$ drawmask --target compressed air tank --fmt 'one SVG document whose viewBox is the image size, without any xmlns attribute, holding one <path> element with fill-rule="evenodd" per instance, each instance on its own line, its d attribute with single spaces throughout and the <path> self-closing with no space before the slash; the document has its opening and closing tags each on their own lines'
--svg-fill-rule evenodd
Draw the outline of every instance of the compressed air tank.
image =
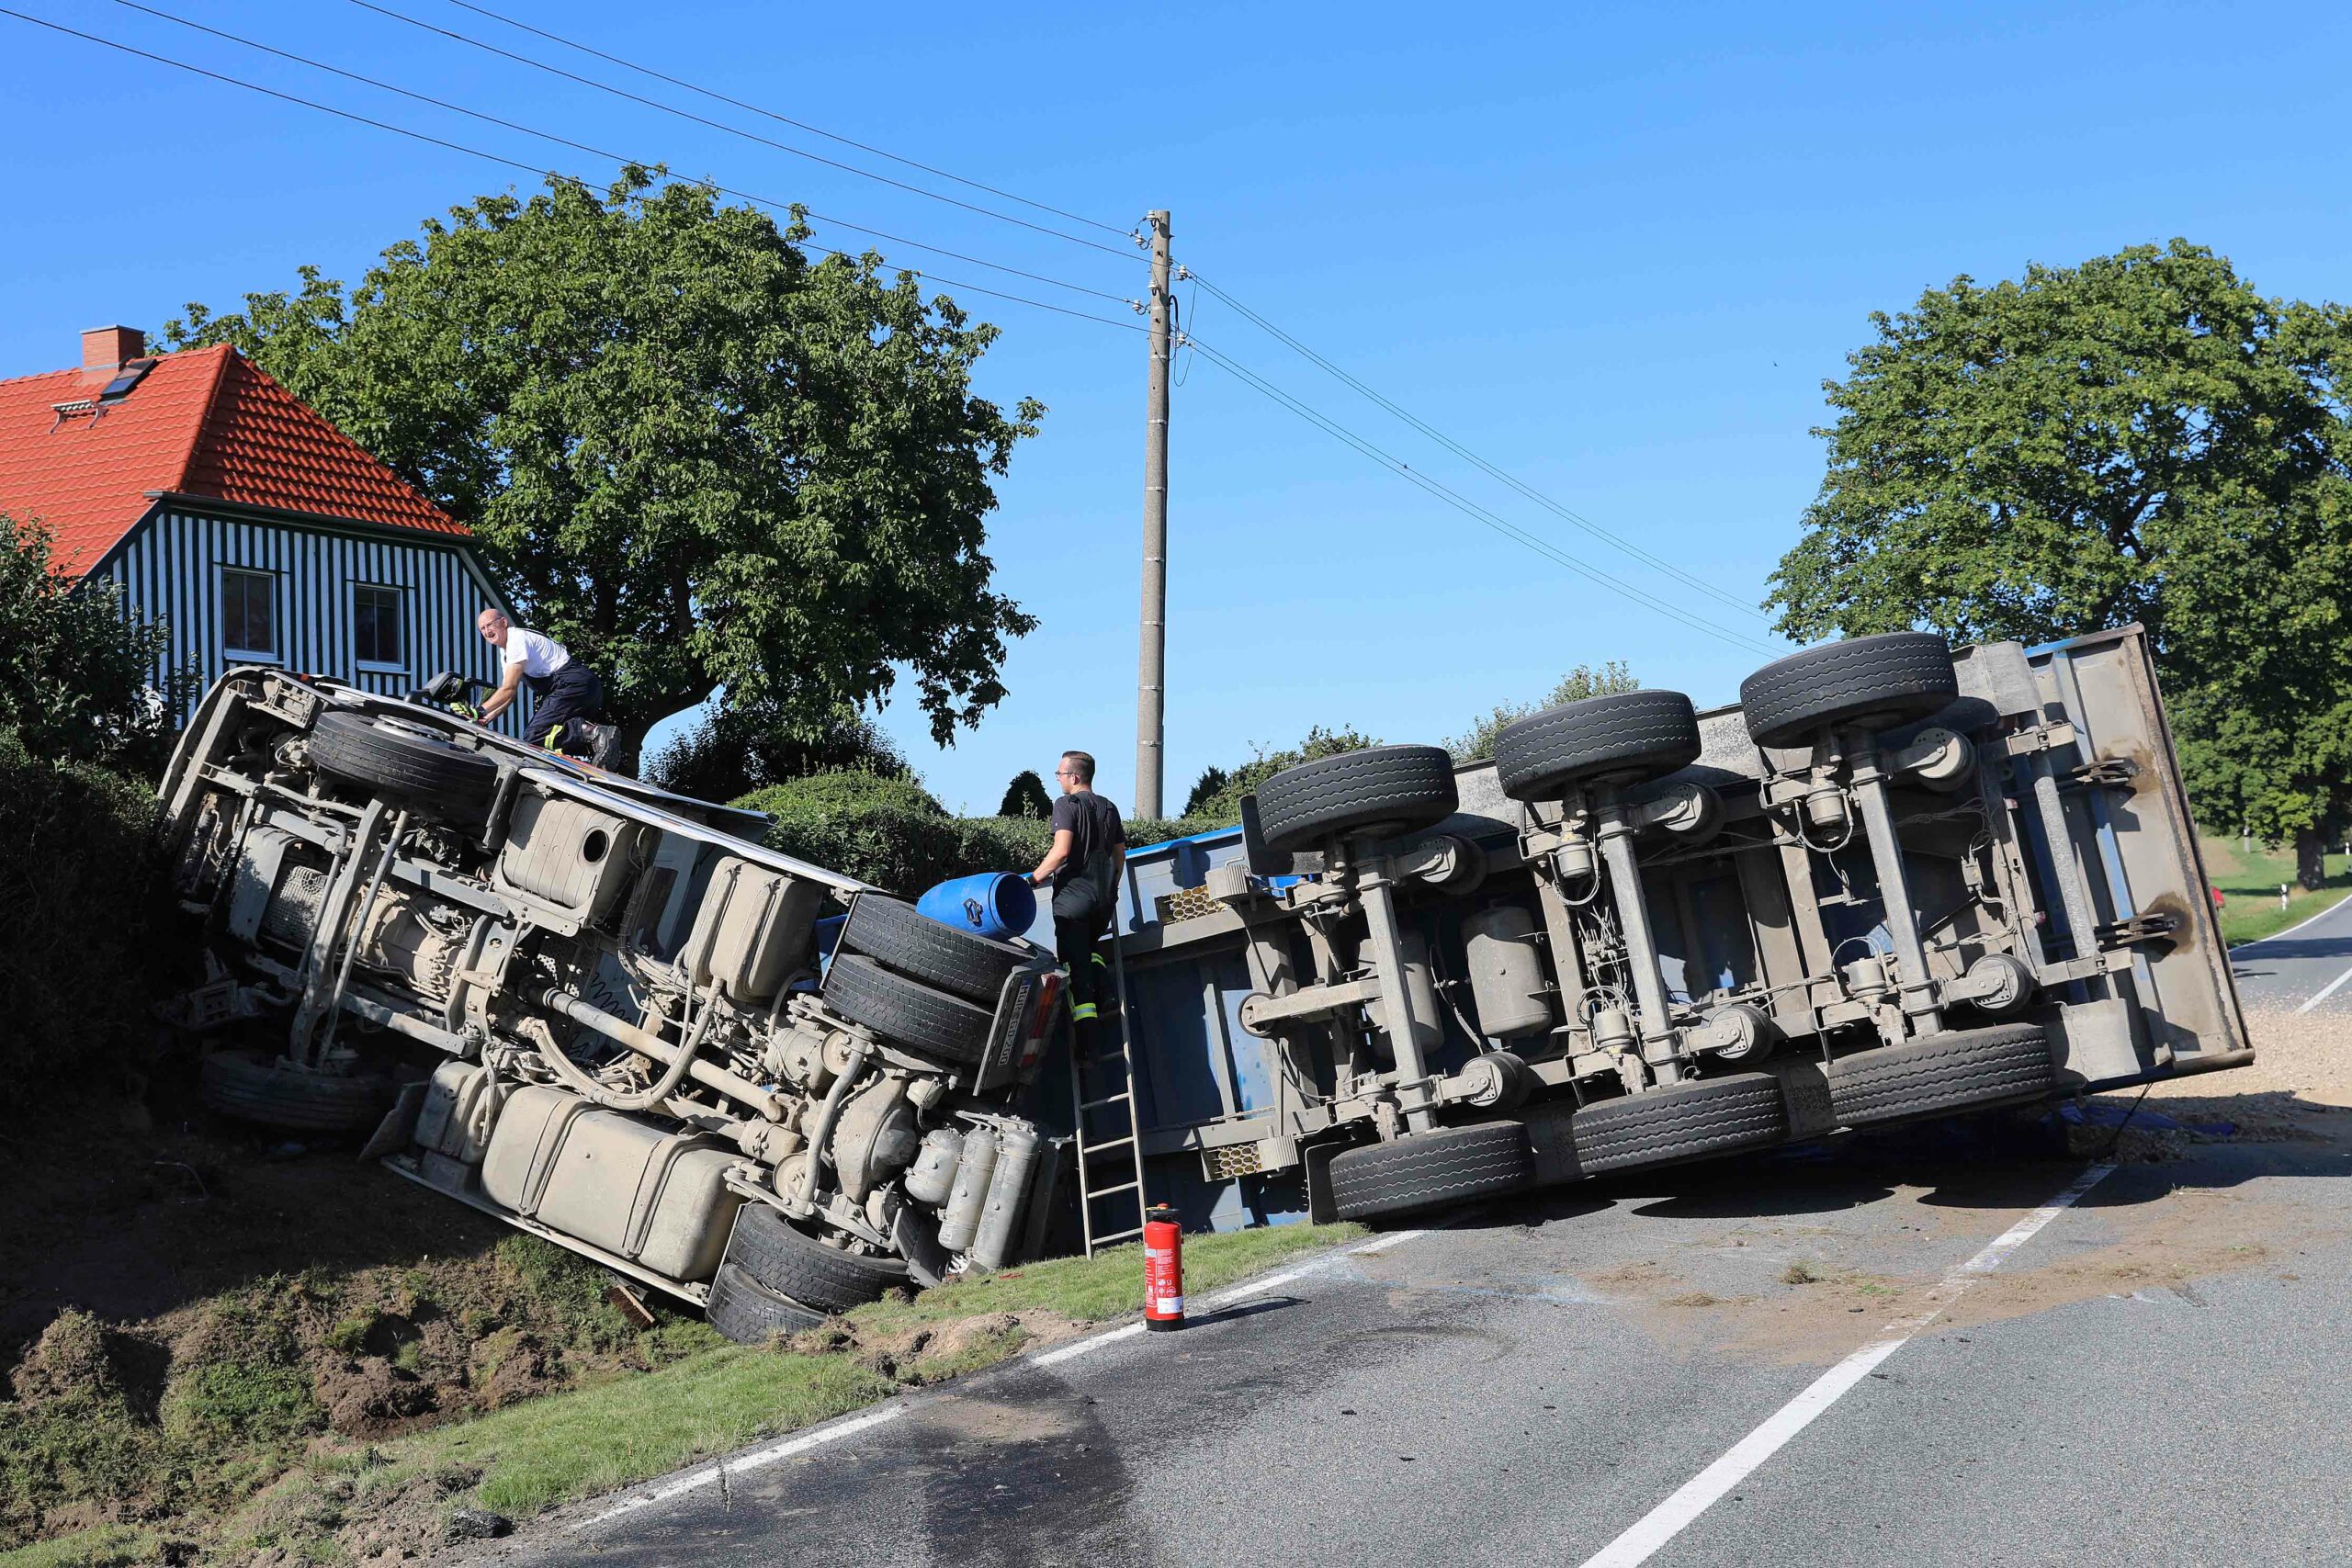
<svg viewBox="0 0 2352 1568">
<path fill-rule="evenodd" d="M 1500 1039 L 1547 1032 L 1557 1022 L 1554 991 L 1548 987 L 1537 949 L 1536 916 L 1523 907 L 1506 904 L 1478 911 L 1463 921 L 1468 971 L 1479 1027 L 1487 1037 Z"/>
<path fill-rule="evenodd" d="M 1036 1132 L 1022 1123 L 1007 1123 L 998 1131 L 999 1150 L 983 1213 L 969 1250 L 970 1260 L 976 1267 L 989 1270 L 1001 1266 L 1011 1247 L 1016 1224 L 1023 1216 L 1040 1140 Z"/>
<path fill-rule="evenodd" d="M 969 1250 L 979 1226 L 998 1156 L 998 1142 L 990 1129 L 978 1125 L 965 1137 L 955 1182 L 940 1223 L 937 1240 L 951 1254 Z"/>
<path fill-rule="evenodd" d="M 938 1208 L 949 1200 L 966 1141 L 962 1134 L 950 1127 L 933 1130 L 926 1137 L 902 1184 L 909 1197 L 928 1207 Z"/>
</svg>

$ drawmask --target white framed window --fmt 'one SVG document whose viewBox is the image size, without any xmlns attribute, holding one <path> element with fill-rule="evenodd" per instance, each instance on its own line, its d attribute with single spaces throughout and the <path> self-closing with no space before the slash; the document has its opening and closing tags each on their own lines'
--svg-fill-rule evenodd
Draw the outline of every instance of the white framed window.
<svg viewBox="0 0 2352 1568">
<path fill-rule="evenodd" d="M 229 660 L 275 662 L 280 659 L 277 605 L 277 575 L 271 572 L 223 567 L 221 573 L 220 600 L 223 654 Z"/>
<path fill-rule="evenodd" d="M 404 592 L 398 587 L 357 582 L 353 585 L 354 654 L 360 669 L 386 671 L 404 670 Z"/>
</svg>

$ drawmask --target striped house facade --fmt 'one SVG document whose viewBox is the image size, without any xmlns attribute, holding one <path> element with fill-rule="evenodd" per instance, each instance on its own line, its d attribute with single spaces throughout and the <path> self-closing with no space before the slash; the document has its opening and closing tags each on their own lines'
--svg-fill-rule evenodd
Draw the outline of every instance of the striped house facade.
<svg viewBox="0 0 2352 1568">
<path fill-rule="evenodd" d="M 449 669 L 495 685 L 499 676 L 497 651 L 477 636 L 473 622 L 481 608 L 503 603 L 468 548 L 313 518 L 276 518 L 187 497 L 162 501 L 88 575 L 120 585 L 128 613 L 164 622 L 170 641 L 156 680 L 193 663 L 206 687 L 234 664 L 267 663 L 299 672 L 333 676 L 380 694 L 403 696 L 438 671 Z"/>
<path fill-rule="evenodd" d="M 481 564 L 469 532 L 332 423 L 227 345 L 149 358 L 138 331 L 114 326 L 85 333 L 80 368 L 0 381 L 0 512 L 44 528 L 60 575 L 119 585 L 128 615 L 165 624 L 169 644 L 155 678 L 192 667 L 207 687 L 232 666 L 257 663 L 339 679 L 380 694 L 404 695 L 443 670 L 495 683 L 499 655 L 473 627 L 482 607 L 508 608 Z"/>
</svg>

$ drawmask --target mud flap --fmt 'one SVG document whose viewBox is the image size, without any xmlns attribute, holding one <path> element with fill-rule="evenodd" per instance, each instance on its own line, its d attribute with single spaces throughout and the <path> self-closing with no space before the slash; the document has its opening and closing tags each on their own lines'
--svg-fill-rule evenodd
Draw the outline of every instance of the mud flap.
<svg viewBox="0 0 2352 1568">
<path fill-rule="evenodd" d="M 429 1086 L 429 1080 L 419 1080 L 402 1086 L 393 1104 L 368 1139 L 357 1157 L 363 1162 L 373 1161 L 405 1149 L 413 1141 L 416 1125 Z"/>
</svg>

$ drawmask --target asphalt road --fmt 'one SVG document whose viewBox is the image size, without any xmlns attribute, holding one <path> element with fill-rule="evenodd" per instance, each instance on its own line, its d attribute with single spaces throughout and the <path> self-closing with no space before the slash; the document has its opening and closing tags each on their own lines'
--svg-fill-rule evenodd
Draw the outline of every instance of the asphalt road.
<svg viewBox="0 0 2352 1568">
<path fill-rule="evenodd" d="M 2233 949 L 2231 958 L 2243 1005 L 2249 1010 L 2352 1010 L 2352 899 L 2348 899 L 2278 936 Z"/>
<path fill-rule="evenodd" d="M 776 1452 L 737 1457 L 726 1479 L 611 1516 L 612 1498 L 555 1518 L 474 1559 L 515 1563 L 991 1564 L 1548 1562 L 1625 1564 L 2340 1563 L 2352 1559 L 2352 1382 L 2341 1371 L 2352 1337 L 2352 1111 L 2317 1113 L 2278 1141 L 2201 1144 L 2170 1163 L 2117 1168 L 1962 1142 L 1943 1128 L 1594 1184 L 1496 1208 L 1249 1294 L 1173 1336 L 1128 1335 L 1044 1365 L 1035 1357 Z M 1704 1474 L 1729 1481 L 1690 1506 L 1689 1484 Z"/>
</svg>

